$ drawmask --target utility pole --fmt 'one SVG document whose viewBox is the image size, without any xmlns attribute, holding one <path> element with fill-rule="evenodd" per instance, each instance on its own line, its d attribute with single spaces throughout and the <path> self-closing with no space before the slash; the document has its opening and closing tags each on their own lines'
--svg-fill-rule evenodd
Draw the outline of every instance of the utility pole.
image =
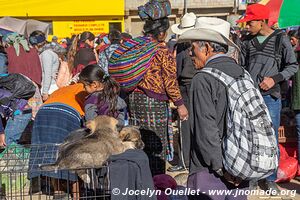
<svg viewBox="0 0 300 200">
<path fill-rule="evenodd" d="M 187 12 L 187 1 L 189 0 L 184 0 L 184 14 L 188 13 Z"/>
<path fill-rule="evenodd" d="M 233 10 L 234 14 L 237 14 L 239 6 L 239 0 L 234 0 L 234 9 Z"/>
</svg>

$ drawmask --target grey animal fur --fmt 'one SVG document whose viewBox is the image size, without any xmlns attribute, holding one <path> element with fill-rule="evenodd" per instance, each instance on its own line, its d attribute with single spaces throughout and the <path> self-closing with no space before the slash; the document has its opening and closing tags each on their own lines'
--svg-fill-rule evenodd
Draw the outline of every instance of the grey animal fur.
<svg viewBox="0 0 300 200">
<path fill-rule="evenodd" d="M 140 133 L 138 129 L 134 127 L 125 127 L 121 130 L 120 135 L 117 131 L 117 120 L 111 117 L 105 116 L 98 116 L 93 120 L 89 121 L 86 125 L 89 129 L 80 129 L 71 133 L 59 147 L 57 160 L 54 164 L 41 166 L 41 170 L 54 171 L 65 169 L 75 171 L 84 182 L 89 183 L 90 179 L 85 169 L 98 168 L 103 166 L 110 155 L 118 154 L 122 153 L 128 149 L 141 149 L 144 147 L 144 143 L 142 142 Z"/>
</svg>

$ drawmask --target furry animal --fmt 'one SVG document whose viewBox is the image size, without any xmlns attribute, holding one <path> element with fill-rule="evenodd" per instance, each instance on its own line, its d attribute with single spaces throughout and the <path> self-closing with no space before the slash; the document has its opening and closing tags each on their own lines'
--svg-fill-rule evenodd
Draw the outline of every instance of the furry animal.
<svg viewBox="0 0 300 200">
<path fill-rule="evenodd" d="M 124 152 L 126 149 L 118 135 L 117 129 L 117 125 L 118 121 L 112 117 L 104 116 L 99 116 L 94 119 L 88 122 L 86 125 L 88 129 L 81 129 L 74 132 L 68 137 L 65 139 L 64 143 L 59 146 L 58 155 L 58 159 L 54 164 L 41 166 L 41 169 L 51 171 L 55 170 L 64 169 L 75 170 L 80 178 L 85 182 L 89 183 L 90 179 L 89 177 L 84 169 L 91 168 L 99 168 L 103 165 L 110 155 L 117 154 Z"/>
<path fill-rule="evenodd" d="M 79 129 L 72 132 L 64 139 L 64 143 L 59 147 L 61 147 L 64 145 L 72 143 L 82 139 L 88 137 L 94 133 L 95 133 L 96 130 L 106 128 L 110 128 L 112 131 L 117 132 L 117 127 L 115 124 L 115 119 L 107 116 L 99 116 L 92 120 L 90 120 L 85 124 L 86 128 Z"/>
<path fill-rule="evenodd" d="M 134 126 L 127 126 L 123 128 L 122 129 L 120 132 L 119 137 L 122 141 L 124 146 L 125 146 L 125 149 L 143 149 L 144 147 L 145 146 L 143 141 L 142 140 L 140 132 L 138 128 Z"/>
</svg>

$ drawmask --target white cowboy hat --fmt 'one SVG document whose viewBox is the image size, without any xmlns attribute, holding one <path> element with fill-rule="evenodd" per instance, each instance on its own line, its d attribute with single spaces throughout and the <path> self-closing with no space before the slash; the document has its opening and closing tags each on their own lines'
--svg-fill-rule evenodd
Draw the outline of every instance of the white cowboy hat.
<svg viewBox="0 0 300 200">
<path fill-rule="evenodd" d="M 198 40 L 215 42 L 220 44 L 229 45 L 239 49 L 237 45 L 229 39 L 230 27 L 230 23 L 226 21 L 219 18 L 209 17 L 199 17 L 196 21 L 194 29 L 189 30 L 185 32 L 179 37 L 178 41 L 181 42 L 189 41 L 194 40 Z"/>
<path fill-rule="evenodd" d="M 171 26 L 171 29 L 173 33 L 180 35 L 186 31 L 194 28 L 197 17 L 196 16 L 193 12 L 189 12 L 191 13 L 186 13 L 181 19 L 180 23 L 179 24 L 175 24 Z"/>
</svg>

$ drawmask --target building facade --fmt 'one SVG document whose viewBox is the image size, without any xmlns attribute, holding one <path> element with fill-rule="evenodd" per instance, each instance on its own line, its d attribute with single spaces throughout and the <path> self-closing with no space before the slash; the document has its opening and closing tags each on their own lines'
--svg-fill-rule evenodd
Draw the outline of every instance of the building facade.
<svg viewBox="0 0 300 200">
<path fill-rule="evenodd" d="M 187 12 L 194 12 L 198 17 L 203 16 L 210 16 L 219 17 L 226 20 L 230 15 L 230 19 L 234 19 L 238 18 L 240 13 L 245 9 L 245 0 L 170 0 L 172 8 L 172 15 L 169 17 L 171 25 L 180 22 L 180 19 L 183 15 L 185 10 L 184 7 L 184 1 L 186 1 Z M 133 36 L 142 35 L 143 23 L 138 16 L 137 7 L 145 4 L 149 0 L 125 0 L 125 31 L 132 34 Z"/>
<path fill-rule="evenodd" d="M 9 16 L 24 19 L 34 19 L 49 23 L 50 25 L 49 37 L 56 35 L 59 39 L 72 36 L 73 34 L 77 34 L 85 31 L 89 31 L 97 34 L 107 32 L 112 29 L 118 29 L 123 32 L 124 28 L 124 0 L 91 0 L 87 1 L 77 0 L 61 0 L 63 1 L 55 0 L 12 0 L 1 0 L 1 4 L 0 6 L 1 10 L 0 17 L 5 16 Z"/>
</svg>

